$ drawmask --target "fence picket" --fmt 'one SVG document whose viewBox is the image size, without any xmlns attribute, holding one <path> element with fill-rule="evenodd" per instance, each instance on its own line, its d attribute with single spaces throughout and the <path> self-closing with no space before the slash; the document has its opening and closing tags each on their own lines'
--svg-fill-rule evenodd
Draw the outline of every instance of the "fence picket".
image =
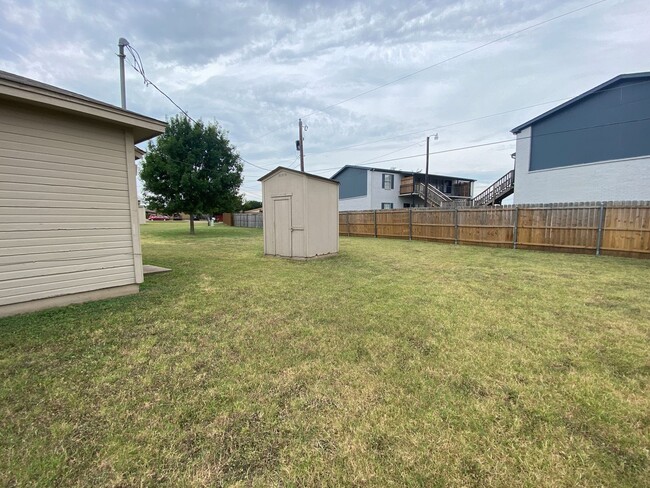
<svg viewBox="0 0 650 488">
<path fill-rule="evenodd" d="M 346 229 L 340 227 L 339 232 L 351 236 L 372 236 L 503 247 L 579 253 L 591 253 L 650 258 L 650 202 L 577 202 L 572 204 L 514 205 L 492 207 L 414 208 L 394 210 L 341 212 L 345 217 Z"/>
</svg>

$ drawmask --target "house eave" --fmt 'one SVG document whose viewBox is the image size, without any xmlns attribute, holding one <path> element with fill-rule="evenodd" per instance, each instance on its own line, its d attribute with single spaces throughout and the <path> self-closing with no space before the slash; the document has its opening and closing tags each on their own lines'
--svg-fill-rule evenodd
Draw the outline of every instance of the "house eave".
<svg viewBox="0 0 650 488">
<path fill-rule="evenodd" d="M 641 78 L 650 78 L 650 72 L 638 72 L 640 73 L 621 74 L 567 101 L 512 129 L 510 132 L 516 135 L 526 128 L 541 120 L 546 118 L 588 97 L 593 94 L 602 90 L 622 80 Z"/>
<path fill-rule="evenodd" d="M 137 113 L 126 110 L 70 92 L 14 75 L 0 71 L 0 98 L 13 100 L 28 104 L 76 114 L 85 117 L 112 123 L 132 129 L 135 143 L 139 143 L 161 134 L 165 131 L 166 123 Z"/>
<path fill-rule="evenodd" d="M 331 177 L 331 179 L 335 178 L 347 169 L 360 169 L 368 171 L 382 172 L 387 173 L 394 173 L 401 174 L 407 176 L 422 174 L 425 173 L 411 171 L 397 170 L 388 169 L 382 168 L 377 168 L 367 167 L 356 165 L 345 165 L 334 174 Z M 477 181 L 474 179 L 454 176 L 435 174 L 430 173 L 429 176 L 432 177 L 437 177 L 445 179 L 459 180 L 464 181 L 473 182 Z"/>
</svg>

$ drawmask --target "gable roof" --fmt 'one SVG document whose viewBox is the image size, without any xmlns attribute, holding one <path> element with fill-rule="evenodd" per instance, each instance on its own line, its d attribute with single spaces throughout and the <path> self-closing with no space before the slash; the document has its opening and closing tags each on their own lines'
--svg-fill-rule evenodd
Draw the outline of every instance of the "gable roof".
<svg viewBox="0 0 650 488">
<path fill-rule="evenodd" d="M 347 169 L 359 169 L 369 171 L 375 171 L 389 173 L 395 173 L 404 175 L 409 176 L 416 174 L 425 174 L 412 171 L 407 171 L 392 169 L 386 169 L 378 168 L 356 165 L 345 165 L 333 175 L 332 174 L 331 179 L 333 179 Z M 429 173 L 429 177 L 437 177 L 447 179 L 453 179 L 467 181 L 476 181 L 475 179 L 453 176 L 442 175 Z"/>
<path fill-rule="evenodd" d="M 511 133 L 516 134 L 533 124 L 554 114 L 561 111 L 570 106 L 588 97 L 597 92 L 599 92 L 608 88 L 623 80 L 650 78 L 650 72 L 638 72 L 640 73 L 622 74 L 617 76 L 604 83 L 589 90 L 534 118 L 512 129 Z"/>
<path fill-rule="evenodd" d="M 32 105 L 45 107 L 105 121 L 132 128 L 135 143 L 143 142 L 164 132 L 166 126 L 165 122 L 123 109 L 119 107 L 50 85 L 4 71 L 0 71 L 0 98 L 17 100 Z"/>
<path fill-rule="evenodd" d="M 287 172 L 327 182 L 333 184 L 340 184 L 338 181 L 332 180 L 328 178 L 308 173 L 295 170 L 280 166 L 266 174 L 259 178 L 258 181 L 264 181 L 281 171 L 287 171 Z"/>
</svg>

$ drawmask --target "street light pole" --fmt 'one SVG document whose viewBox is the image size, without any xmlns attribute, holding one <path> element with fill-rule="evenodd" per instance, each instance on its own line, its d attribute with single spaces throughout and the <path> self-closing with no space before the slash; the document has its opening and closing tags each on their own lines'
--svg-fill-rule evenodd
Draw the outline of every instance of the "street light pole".
<svg viewBox="0 0 650 488">
<path fill-rule="evenodd" d="M 430 136 L 427 136 L 426 143 L 426 160 L 425 179 L 424 202 L 424 207 L 428 207 L 428 185 L 429 163 L 429 142 Z"/>
</svg>

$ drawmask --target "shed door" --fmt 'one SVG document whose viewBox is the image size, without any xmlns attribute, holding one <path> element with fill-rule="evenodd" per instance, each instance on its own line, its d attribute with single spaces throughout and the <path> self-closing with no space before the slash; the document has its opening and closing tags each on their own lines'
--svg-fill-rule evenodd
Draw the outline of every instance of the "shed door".
<svg viewBox="0 0 650 488">
<path fill-rule="evenodd" d="M 292 256 L 291 237 L 292 228 L 291 219 L 291 197 L 274 199 L 274 231 L 275 255 L 290 257 Z"/>
</svg>

